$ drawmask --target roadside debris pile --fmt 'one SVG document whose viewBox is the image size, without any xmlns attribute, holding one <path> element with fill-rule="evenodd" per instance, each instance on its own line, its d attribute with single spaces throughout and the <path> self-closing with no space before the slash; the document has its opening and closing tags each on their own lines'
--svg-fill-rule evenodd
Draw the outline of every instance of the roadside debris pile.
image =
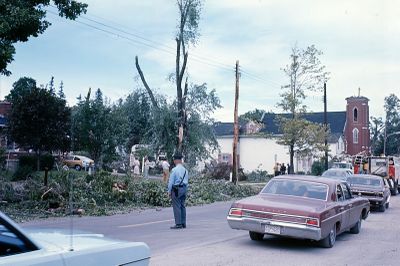
<svg viewBox="0 0 400 266">
<path fill-rule="evenodd" d="M 83 172 L 67 171 L 51 172 L 47 186 L 43 185 L 41 173 L 33 175 L 26 180 L 18 181 L 9 181 L 4 178 L 0 177 L 0 208 L 14 218 L 27 220 L 39 217 L 60 216 L 68 215 L 71 211 L 77 215 L 106 215 L 124 212 L 139 208 L 166 207 L 170 206 L 171 202 L 166 192 L 166 184 L 159 180 L 152 179 L 134 178 L 130 176 L 115 176 L 107 172 L 99 172 L 93 176 L 87 175 Z M 198 176 L 190 179 L 187 205 L 196 205 L 209 203 L 254 195 L 259 192 L 250 186 L 235 185 L 223 180 L 214 180 Z M 69 208 L 72 201 L 72 210 Z"/>
</svg>

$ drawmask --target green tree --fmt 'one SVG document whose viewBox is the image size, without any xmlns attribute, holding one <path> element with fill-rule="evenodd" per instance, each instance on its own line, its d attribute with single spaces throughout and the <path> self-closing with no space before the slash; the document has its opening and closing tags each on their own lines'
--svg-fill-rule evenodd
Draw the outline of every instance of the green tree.
<svg viewBox="0 0 400 266">
<path fill-rule="evenodd" d="M 37 87 L 36 82 L 33 78 L 27 77 L 23 77 L 19 79 L 13 84 L 13 88 L 10 92 L 5 98 L 8 101 L 13 102 L 21 99 L 24 95 L 29 94 L 31 90 Z"/>
<path fill-rule="evenodd" d="M 12 62 L 15 52 L 15 44 L 19 42 L 24 42 L 28 41 L 29 37 L 36 37 L 44 32 L 51 24 L 51 23 L 45 20 L 46 14 L 46 7 L 50 5 L 52 1 L 58 9 L 60 16 L 73 20 L 83 13 L 86 13 L 87 5 L 73 0 L 37 0 L 33 1 L 21 0 L 15 0 L 11 1 L 7 0 L 0 0 L 0 75 L 10 75 L 11 73 L 6 66 Z"/>
<path fill-rule="evenodd" d="M 150 125 L 152 117 L 151 103 L 149 98 L 145 92 L 141 90 L 136 90 L 129 95 L 121 107 L 123 114 L 128 120 L 126 130 L 126 141 L 125 145 L 128 152 L 132 146 L 136 144 L 143 144 L 150 130 Z"/>
<path fill-rule="evenodd" d="M 72 146 L 74 151 L 84 151 L 88 152 L 91 158 L 101 167 L 114 160 L 116 156 L 116 150 L 121 134 L 121 126 L 123 126 L 125 121 L 121 115 L 117 116 L 116 114 L 118 107 L 113 106 L 105 100 L 100 89 L 97 90 L 93 98 L 91 98 L 91 89 L 89 89 L 87 96 L 83 99 L 78 96 L 78 104 L 73 108 L 71 136 L 72 134 Z"/>
<path fill-rule="evenodd" d="M 377 155 L 379 155 L 383 153 L 382 130 L 384 129 L 384 125 L 383 121 L 381 117 L 371 117 L 370 122 L 371 142 L 371 148 L 372 154 Z"/>
<path fill-rule="evenodd" d="M 313 149 L 322 147 L 318 143 L 321 139 L 322 134 L 326 129 L 321 125 L 314 125 L 301 117 L 307 111 L 307 107 L 302 103 L 306 98 L 306 94 L 311 91 L 321 91 L 324 83 L 328 78 L 328 72 L 325 71 L 325 66 L 320 63 L 319 56 L 323 54 L 312 45 L 304 49 L 300 49 L 296 46 L 292 48 L 292 52 L 290 56 L 290 63 L 283 68 L 283 71 L 290 81 L 287 85 L 282 86 L 281 101 L 277 104 L 286 112 L 292 114 L 290 119 L 279 118 L 280 126 L 283 135 L 279 143 L 285 145 L 289 146 L 290 160 L 290 173 L 293 173 L 294 156 L 295 152 L 302 153 L 307 153 Z"/>
<path fill-rule="evenodd" d="M 9 119 L 9 133 L 14 141 L 19 145 L 25 148 L 34 150 L 37 155 L 37 163 L 38 171 L 40 168 L 40 162 L 39 158 L 41 153 L 68 149 L 70 126 L 70 110 L 66 105 L 65 99 L 60 98 L 51 91 L 45 88 L 39 88 L 31 84 L 37 83 L 32 79 L 28 79 L 29 83 L 25 77 L 14 83 L 14 87 L 8 96 L 12 104 L 12 107 Z M 28 86 L 22 88 L 22 83 Z"/>
<path fill-rule="evenodd" d="M 397 144 L 400 142 L 400 99 L 394 94 L 385 97 L 385 102 L 384 106 L 386 115 L 385 125 L 386 129 L 386 155 L 391 155 L 400 154 L 400 145 Z M 383 132 L 381 138 L 381 142 L 383 142 L 385 137 Z"/>
</svg>

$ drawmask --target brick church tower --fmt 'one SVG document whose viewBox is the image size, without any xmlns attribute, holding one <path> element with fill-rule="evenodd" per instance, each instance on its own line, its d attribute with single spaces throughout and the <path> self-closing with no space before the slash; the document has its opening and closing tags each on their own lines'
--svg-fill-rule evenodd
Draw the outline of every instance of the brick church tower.
<svg viewBox="0 0 400 266">
<path fill-rule="evenodd" d="M 369 99 L 365 97 L 361 96 L 354 96 L 346 98 L 347 103 L 346 110 L 346 122 L 344 130 L 344 133 L 346 145 L 346 154 L 351 155 L 355 155 L 359 153 L 364 152 L 368 154 L 370 153 L 370 142 L 369 119 L 369 104 L 368 106 Z"/>
</svg>

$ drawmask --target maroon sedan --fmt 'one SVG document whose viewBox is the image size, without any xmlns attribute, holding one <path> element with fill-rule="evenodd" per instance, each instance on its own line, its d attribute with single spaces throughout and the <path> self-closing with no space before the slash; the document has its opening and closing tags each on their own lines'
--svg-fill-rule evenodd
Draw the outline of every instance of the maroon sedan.
<svg viewBox="0 0 400 266">
<path fill-rule="evenodd" d="M 273 178 L 258 195 L 240 200 L 232 204 L 227 220 L 232 229 L 247 230 L 252 240 L 262 240 L 265 234 L 319 241 L 323 247 L 332 247 L 335 243 L 337 235 L 348 230 L 352 233 L 359 234 L 362 219 L 366 219 L 370 210 L 370 205 L 367 199 L 352 197 L 348 184 L 339 180 L 309 176 L 286 175 Z"/>
</svg>

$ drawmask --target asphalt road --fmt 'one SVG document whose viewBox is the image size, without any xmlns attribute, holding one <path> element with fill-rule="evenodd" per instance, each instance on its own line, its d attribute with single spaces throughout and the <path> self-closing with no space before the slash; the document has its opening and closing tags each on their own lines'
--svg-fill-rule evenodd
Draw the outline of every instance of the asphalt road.
<svg viewBox="0 0 400 266">
<path fill-rule="evenodd" d="M 125 240 L 146 242 L 150 246 L 152 253 L 151 265 L 295 265 L 394 265 L 400 265 L 400 196 L 392 197 L 390 208 L 384 213 L 372 212 L 366 221 L 363 221 L 361 233 L 357 235 L 346 233 L 339 236 L 335 245 L 332 249 L 321 248 L 311 241 L 287 239 L 269 236 L 260 242 L 251 241 L 247 232 L 230 229 L 226 221 L 227 212 L 231 203 L 225 202 L 202 206 L 188 208 L 188 228 L 183 230 L 170 230 L 169 226 L 173 224 L 172 208 L 158 210 L 154 209 L 127 214 L 104 217 L 80 217 L 74 218 L 74 226 L 77 230 L 86 232 L 101 233 L 108 237 Z M 59 228 L 68 230 L 71 221 L 65 218 L 47 219 L 23 224 L 25 228 Z"/>
</svg>

